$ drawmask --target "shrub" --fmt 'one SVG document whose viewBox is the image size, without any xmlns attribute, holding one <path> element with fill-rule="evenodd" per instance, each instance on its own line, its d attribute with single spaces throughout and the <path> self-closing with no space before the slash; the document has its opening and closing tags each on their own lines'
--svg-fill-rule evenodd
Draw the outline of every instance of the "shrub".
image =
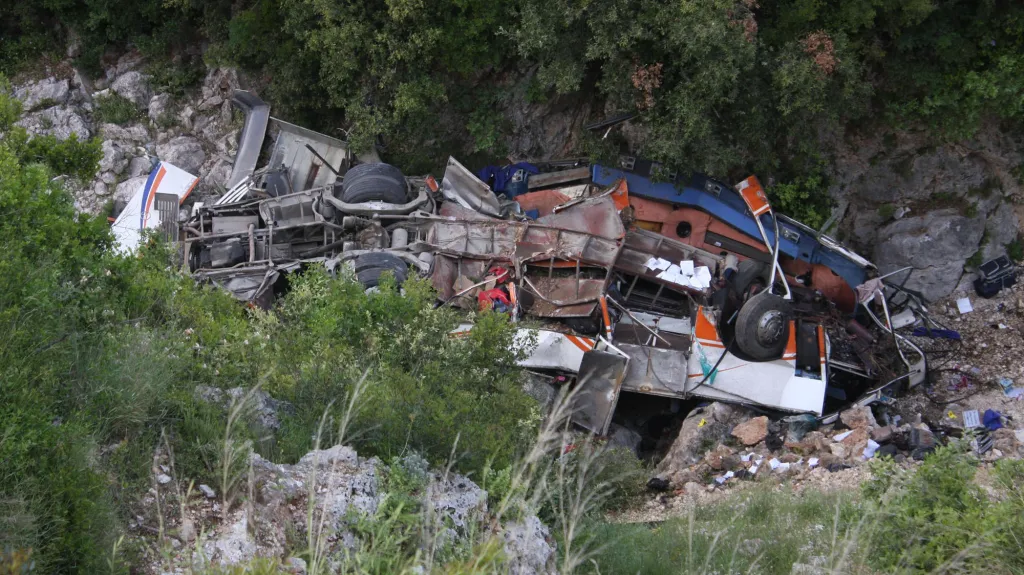
<svg viewBox="0 0 1024 575">
<path fill-rule="evenodd" d="M 880 515 L 872 530 L 870 561 L 884 572 L 930 573 L 950 565 L 963 572 L 1018 572 L 1024 562 L 1024 552 L 1018 543 L 1011 543 L 1022 525 L 1021 514 L 1024 504 L 1016 491 L 1024 481 L 1024 467 L 1018 462 L 1002 462 L 997 468 L 996 474 L 1001 492 L 990 498 L 973 480 L 978 463 L 962 443 L 939 448 L 913 471 L 903 471 L 889 459 L 872 462 L 872 479 L 863 486 L 868 500 L 878 504 Z"/>
<path fill-rule="evenodd" d="M 121 125 L 129 124 L 139 120 L 142 116 L 141 112 L 135 104 L 126 98 L 114 92 L 110 92 L 109 94 L 95 98 L 93 114 L 95 121 L 102 123 L 111 123 Z"/>
</svg>

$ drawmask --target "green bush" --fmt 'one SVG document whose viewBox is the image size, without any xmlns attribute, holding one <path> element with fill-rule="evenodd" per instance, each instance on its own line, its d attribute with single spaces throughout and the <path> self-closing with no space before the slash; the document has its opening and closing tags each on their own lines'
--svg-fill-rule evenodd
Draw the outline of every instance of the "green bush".
<svg viewBox="0 0 1024 575">
<path fill-rule="evenodd" d="M 112 92 L 104 96 L 95 97 L 93 115 L 96 121 L 102 123 L 111 123 L 121 125 L 130 124 L 140 119 L 143 116 L 137 106 L 131 101 L 117 93 Z"/>
<path fill-rule="evenodd" d="M 1024 566 L 1024 549 L 1017 542 L 1017 535 L 1024 526 L 1024 502 L 1017 493 L 1024 480 L 1024 466 L 1018 461 L 1001 461 L 996 469 L 998 494 L 987 495 L 974 480 L 978 462 L 963 444 L 954 444 L 939 448 L 919 467 L 912 471 L 903 470 L 889 459 L 872 462 L 872 479 L 864 485 L 864 495 L 879 506 L 880 519 L 872 525 L 870 562 L 876 567 L 890 573 L 931 573 L 951 564 L 960 572 L 1016 573 Z"/>
</svg>

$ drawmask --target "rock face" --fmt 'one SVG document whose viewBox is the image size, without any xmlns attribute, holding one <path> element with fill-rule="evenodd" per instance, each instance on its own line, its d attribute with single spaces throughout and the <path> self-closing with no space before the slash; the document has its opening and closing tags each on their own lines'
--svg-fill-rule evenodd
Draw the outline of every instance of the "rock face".
<svg viewBox="0 0 1024 575">
<path fill-rule="evenodd" d="M 689 467 L 703 459 L 706 451 L 726 439 L 735 425 L 750 417 L 747 410 L 725 404 L 715 402 L 707 406 L 691 411 L 684 420 L 677 437 L 665 457 L 656 469 L 657 476 L 670 482 L 674 488 L 693 480 L 688 473 Z"/>
<path fill-rule="evenodd" d="M 377 458 L 360 458 L 352 448 L 338 445 L 328 449 L 310 452 L 293 465 L 274 464 L 255 454 L 251 462 L 254 498 L 249 505 L 239 505 L 224 522 L 198 526 L 183 521 L 176 533 L 200 533 L 194 546 L 184 546 L 170 561 L 177 568 L 191 567 L 201 569 L 205 563 L 227 567 L 244 563 L 256 557 L 274 557 L 284 559 L 293 548 L 295 540 L 307 541 L 308 511 L 312 505 L 314 537 L 321 537 L 328 558 L 356 549 L 360 543 L 359 534 L 351 527 L 362 518 L 372 521 L 385 495 L 381 464 Z M 441 474 L 428 471 L 426 461 L 413 455 L 402 462 L 408 474 L 422 474 L 427 485 L 423 502 L 431 507 L 427 515 L 436 522 L 433 527 L 442 539 L 449 538 L 457 545 L 462 538 L 492 530 L 504 547 L 509 573 L 525 575 L 554 573 L 555 549 L 551 543 L 549 529 L 534 515 L 515 522 L 491 525 L 487 516 L 487 493 L 466 477 L 456 474 Z M 218 505 L 207 495 L 199 505 Z M 196 515 L 202 522 L 204 512 Z"/>
<path fill-rule="evenodd" d="M 16 124 L 25 128 L 30 135 L 51 135 L 61 140 L 66 140 L 74 133 L 80 141 L 87 139 L 92 135 L 88 123 L 82 115 L 75 108 L 68 106 L 59 106 L 24 115 Z"/>
<path fill-rule="evenodd" d="M 253 421 L 260 427 L 266 430 L 275 431 L 281 427 L 280 414 L 294 413 L 294 408 L 290 403 L 275 399 L 266 392 L 258 389 L 251 395 L 245 408 L 251 411 Z M 238 387 L 225 390 L 218 388 L 206 386 L 198 386 L 195 391 L 195 395 L 202 400 L 219 405 L 226 409 L 230 409 L 232 405 L 239 404 L 244 400 L 249 392 L 247 388 Z"/>
<path fill-rule="evenodd" d="M 881 229 L 879 236 L 881 240 L 876 246 L 874 260 L 883 274 L 908 266 L 913 267 L 917 273 L 912 274 L 906 284 L 908 288 L 920 291 L 927 300 L 934 300 L 949 294 L 957 285 L 966 260 L 977 252 L 986 226 L 984 219 L 979 217 L 967 218 L 951 208 L 895 221 Z"/>
<path fill-rule="evenodd" d="M 157 146 L 157 153 L 160 158 L 186 171 L 194 174 L 198 172 L 207 157 L 200 142 L 195 138 L 187 136 L 179 136 Z"/>
<path fill-rule="evenodd" d="M 948 144 L 930 140 L 927 131 L 894 134 L 846 135 L 841 138 L 829 136 L 825 144 L 836 150 L 830 193 L 846 211 L 838 235 L 864 254 L 871 254 L 882 273 L 910 265 L 913 269 L 906 286 L 921 291 L 926 298 L 933 300 L 946 296 L 955 289 L 972 256 L 984 261 L 1005 253 L 1005 246 L 1017 238 L 1022 212 L 1018 205 L 1024 197 L 1013 167 L 1022 164 L 1021 143 L 996 126 L 984 126 L 971 141 Z"/>
<path fill-rule="evenodd" d="M 65 104 L 69 98 L 70 88 L 68 79 L 59 80 L 51 77 L 15 89 L 15 97 L 21 101 L 25 111 L 30 111 L 42 105 L 49 104 L 45 107 Z"/>
<path fill-rule="evenodd" d="M 109 89 L 134 103 L 138 108 L 144 108 L 148 106 L 150 100 L 151 94 L 148 77 L 137 71 L 129 71 L 115 78 Z"/>
</svg>

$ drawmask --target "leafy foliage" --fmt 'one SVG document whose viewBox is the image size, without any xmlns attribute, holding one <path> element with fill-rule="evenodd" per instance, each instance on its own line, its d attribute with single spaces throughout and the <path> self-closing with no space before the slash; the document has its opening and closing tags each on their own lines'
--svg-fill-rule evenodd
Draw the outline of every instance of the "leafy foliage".
<svg viewBox="0 0 1024 575">
<path fill-rule="evenodd" d="M 872 533 L 872 562 L 885 572 L 924 573 L 951 568 L 956 572 L 972 573 L 982 571 L 997 573 L 1015 573 L 1024 566 L 1024 555 L 1016 538 L 1022 527 L 1024 504 L 1017 491 L 1024 480 L 1024 468 L 1020 461 L 1000 461 L 995 470 L 996 483 L 1000 496 L 993 500 L 973 481 L 978 463 L 967 453 L 965 445 L 955 444 L 937 449 L 921 466 L 912 472 L 903 471 L 889 458 L 872 463 L 872 480 L 864 485 L 863 490 L 868 499 L 879 503 L 882 514 Z"/>
<path fill-rule="evenodd" d="M 96 97 L 94 104 L 94 117 L 98 122 L 105 123 L 111 123 L 121 125 L 132 123 L 141 117 L 141 113 L 132 101 L 112 91 L 109 95 Z"/>
</svg>

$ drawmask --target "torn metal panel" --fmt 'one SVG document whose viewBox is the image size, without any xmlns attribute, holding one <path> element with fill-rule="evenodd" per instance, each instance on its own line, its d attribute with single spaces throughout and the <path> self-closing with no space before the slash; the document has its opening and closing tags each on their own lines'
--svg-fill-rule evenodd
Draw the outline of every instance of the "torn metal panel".
<svg viewBox="0 0 1024 575">
<path fill-rule="evenodd" d="M 585 180 L 590 178 L 590 167 L 584 167 L 553 172 L 531 175 L 527 181 L 528 189 L 536 190 L 553 187 L 580 180 Z"/>
<path fill-rule="evenodd" d="M 310 190 L 268 199 L 260 203 L 259 212 L 265 223 L 272 224 L 276 227 L 288 227 L 317 222 L 322 222 L 323 218 L 313 210 L 314 202 L 314 193 Z"/>
<path fill-rule="evenodd" d="M 690 345 L 691 323 L 688 317 L 678 318 L 635 311 L 631 311 L 623 315 L 614 327 L 614 343 L 626 351 L 622 344 L 644 345 L 677 350 L 689 350 Z M 657 333 L 657 337 L 651 333 Z"/>
<path fill-rule="evenodd" d="M 604 292 L 605 279 L 585 279 L 573 277 L 527 277 L 524 291 L 532 297 L 533 301 L 526 305 L 527 296 L 524 294 L 522 298 L 524 309 L 530 315 L 550 318 L 589 317 L 596 308 L 598 299 Z"/>
<path fill-rule="evenodd" d="M 563 204 L 571 200 L 573 198 L 559 190 L 542 190 L 544 191 L 530 192 L 516 196 L 515 200 L 520 206 L 524 212 L 532 210 L 537 210 L 539 216 L 545 216 L 554 213 L 554 208 Z"/>
<path fill-rule="evenodd" d="M 143 230 L 160 228 L 166 217 L 173 217 L 173 222 L 177 225 L 177 208 L 171 213 L 163 214 L 158 210 L 153 209 L 158 195 L 168 194 L 176 197 L 179 206 L 189 196 L 199 179 L 167 162 L 160 162 L 154 167 L 145 183 L 134 194 L 112 225 L 112 230 L 116 243 L 116 250 L 122 253 L 131 253 L 136 250 L 141 240 Z"/>
<path fill-rule="evenodd" d="M 270 108 L 264 101 L 251 92 L 240 90 L 235 90 L 230 101 L 245 113 L 245 122 L 239 136 L 238 148 L 230 175 L 225 186 L 230 190 L 253 174 L 256 166 L 268 125 Z"/>
<path fill-rule="evenodd" d="M 515 345 L 522 347 L 532 335 L 536 334 L 536 345 L 528 356 L 517 364 L 526 368 L 562 371 L 575 373 L 579 371 L 585 353 L 593 349 L 596 341 L 591 338 L 572 335 L 549 330 L 540 330 L 518 329 L 515 338 Z"/>
<path fill-rule="evenodd" d="M 570 208 L 551 215 L 538 218 L 537 222 L 544 225 L 563 230 L 582 232 L 608 239 L 618 240 L 626 236 L 626 230 L 616 209 L 613 200 L 609 198 L 593 198 L 582 202 Z"/>
<path fill-rule="evenodd" d="M 619 255 L 620 242 L 586 233 L 533 224 L 525 224 L 516 246 L 515 257 L 520 261 L 538 261 L 551 259 L 576 260 L 604 267 L 611 267 Z"/>
<path fill-rule="evenodd" d="M 661 258 L 677 264 L 681 261 L 693 261 L 696 267 L 704 266 L 713 271 L 724 262 L 724 258 L 646 230 L 634 229 L 626 234 L 624 246 L 616 263 L 616 269 L 638 276 L 650 281 L 680 290 L 695 292 L 700 292 L 700 290 L 668 282 L 658 277 L 659 271 L 648 268 L 645 263 L 652 257 Z"/>
<path fill-rule="evenodd" d="M 688 364 L 687 350 L 664 349 L 632 344 L 620 343 L 616 345 L 630 357 L 629 368 L 624 379 L 622 389 L 628 391 L 656 395 L 675 397 L 684 395 Z"/>
<path fill-rule="evenodd" d="M 598 435 L 605 435 L 611 422 L 629 362 L 629 358 L 619 353 L 595 349 L 585 353 L 580 367 L 576 390 L 572 402 L 572 422 Z"/>
<path fill-rule="evenodd" d="M 271 118 L 271 123 L 280 130 L 268 164 L 268 170 L 286 169 L 287 188 L 291 191 L 302 191 L 333 184 L 337 179 L 336 171 L 343 174 L 351 163 L 351 155 L 345 142 L 275 118 Z M 324 166 L 324 159 L 330 167 Z"/>
<path fill-rule="evenodd" d="M 444 197 L 465 207 L 487 215 L 500 216 L 500 206 L 497 198 L 489 187 L 460 163 L 452 157 L 449 157 L 441 187 Z"/>
<path fill-rule="evenodd" d="M 425 241 L 432 250 L 451 255 L 497 258 L 511 261 L 515 255 L 517 238 L 522 225 L 500 220 L 488 221 L 456 221 L 438 218 L 428 220 L 428 226 L 425 236 Z"/>
</svg>

